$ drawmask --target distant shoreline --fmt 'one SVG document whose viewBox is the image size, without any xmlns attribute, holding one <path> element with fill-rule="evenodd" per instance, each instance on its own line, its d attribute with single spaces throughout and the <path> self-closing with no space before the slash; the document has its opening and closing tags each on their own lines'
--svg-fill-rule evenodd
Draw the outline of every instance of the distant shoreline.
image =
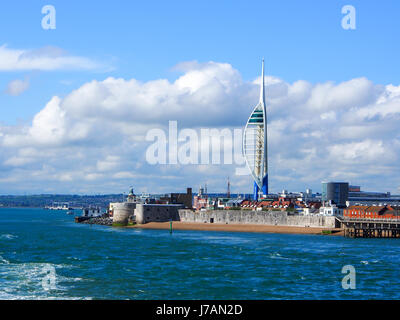
<svg viewBox="0 0 400 320">
<path fill-rule="evenodd" d="M 0 209 L 44 209 L 43 207 L 27 206 L 0 206 Z"/>
<path fill-rule="evenodd" d="M 177 221 L 173 221 L 172 226 L 172 230 L 188 230 L 211 231 L 241 232 L 267 233 L 290 234 L 308 234 L 321 235 L 325 231 L 332 232 L 327 235 L 339 236 L 338 235 L 343 236 L 343 230 L 338 228 L 335 229 L 331 228 L 303 227 L 289 226 L 258 225 L 252 224 L 239 224 L 195 223 Z M 127 228 L 146 229 L 157 229 L 170 230 L 170 222 L 151 222 L 141 225 L 127 226 Z"/>
</svg>

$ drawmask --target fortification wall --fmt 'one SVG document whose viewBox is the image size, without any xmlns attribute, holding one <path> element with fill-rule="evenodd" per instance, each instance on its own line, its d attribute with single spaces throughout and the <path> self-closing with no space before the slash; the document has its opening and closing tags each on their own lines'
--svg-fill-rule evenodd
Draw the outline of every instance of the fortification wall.
<svg viewBox="0 0 400 320">
<path fill-rule="evenodd" d="M 314 227 L 331 228 L 335 228 L 336 219 L 332 216 L 291 215 L 284 211 L 261 211 L 239 210 L 216 210 L 195 212 L 187 209 L 183 209 L 183 205 L 138 204 L 125 202 L 126 203 L 114 203 L 113 222 L 115 224 L 127 225 L 130 216 L 135 216 L 136 223 L 143 224 L 150 222 L 166 222 L 171 220 L 176 221 L 203 223 L 236 224 L 256 224 L 285 226 Z"/>
<path fill-rule="evenodd" d="M 239 210 L 216 210 L 195 212 L 191 210 L 181 209 L 179 212 L 179 220 L 185 222 L 211 223 L 230 224 L 258 224 L 284 226 L 314 227 L 331 228 L 335 228 L 335 217 L 329 216 L 311 216 L 291 215 L 284 211 L 261 211 Z"/>
<path fill-rule="evenodd" d="M 137 204 L 135 211 L 135 217 L 136 223 L 141 224 L 152 222 L 166 222 L 171 220 L 178 221 L 179 217 L 178 210 L 184 207 L 184 205 L 180 205 L 170 204 L 166 205 L 156 204 Z"/>
</svg>

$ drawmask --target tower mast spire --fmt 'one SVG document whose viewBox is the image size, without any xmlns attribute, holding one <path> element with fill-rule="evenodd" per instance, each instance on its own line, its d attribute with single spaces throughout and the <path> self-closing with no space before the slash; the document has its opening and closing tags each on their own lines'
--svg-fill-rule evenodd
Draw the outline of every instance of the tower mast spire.
<svg viewBox="0 0 400 320">
<path fill-rule="evenodd" d="M 260 98 L 259 102 L 265 105 L 265 95 L 264 78 L 264 57 L 262 60 L 262 68 L 261 79 L 260 94 Z"/>
</svg>

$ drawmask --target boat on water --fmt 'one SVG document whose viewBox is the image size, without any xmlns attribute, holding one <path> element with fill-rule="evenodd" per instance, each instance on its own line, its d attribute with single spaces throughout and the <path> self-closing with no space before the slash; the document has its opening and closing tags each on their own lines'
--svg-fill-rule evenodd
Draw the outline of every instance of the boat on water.
<svg viewBox="0 0 400 320">
<path fill-rule="evenodd" d="M 67 202 L 53 202 L 52 205 L 49 205 L 45 206 L 45 209 L 50 210 L 69 210 L 67 211 L 73 210 L 69 205 L 69 203 Z"/>
</svg>

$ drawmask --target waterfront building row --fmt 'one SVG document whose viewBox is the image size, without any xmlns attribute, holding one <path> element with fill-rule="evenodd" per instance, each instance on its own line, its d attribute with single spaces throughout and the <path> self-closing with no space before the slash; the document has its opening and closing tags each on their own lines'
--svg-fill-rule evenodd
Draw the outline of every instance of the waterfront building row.
<svg viewBox="0 0 400 320">
<path fill-rule="evenodd" d="M 400 219 L 400 207 L 393 206 L 389 205 L 381 206 L 367 206 L 353 205 L 343 210 L 343 217 L 350 219 L 389 219 L 396 220 Z"/>
</svg>

